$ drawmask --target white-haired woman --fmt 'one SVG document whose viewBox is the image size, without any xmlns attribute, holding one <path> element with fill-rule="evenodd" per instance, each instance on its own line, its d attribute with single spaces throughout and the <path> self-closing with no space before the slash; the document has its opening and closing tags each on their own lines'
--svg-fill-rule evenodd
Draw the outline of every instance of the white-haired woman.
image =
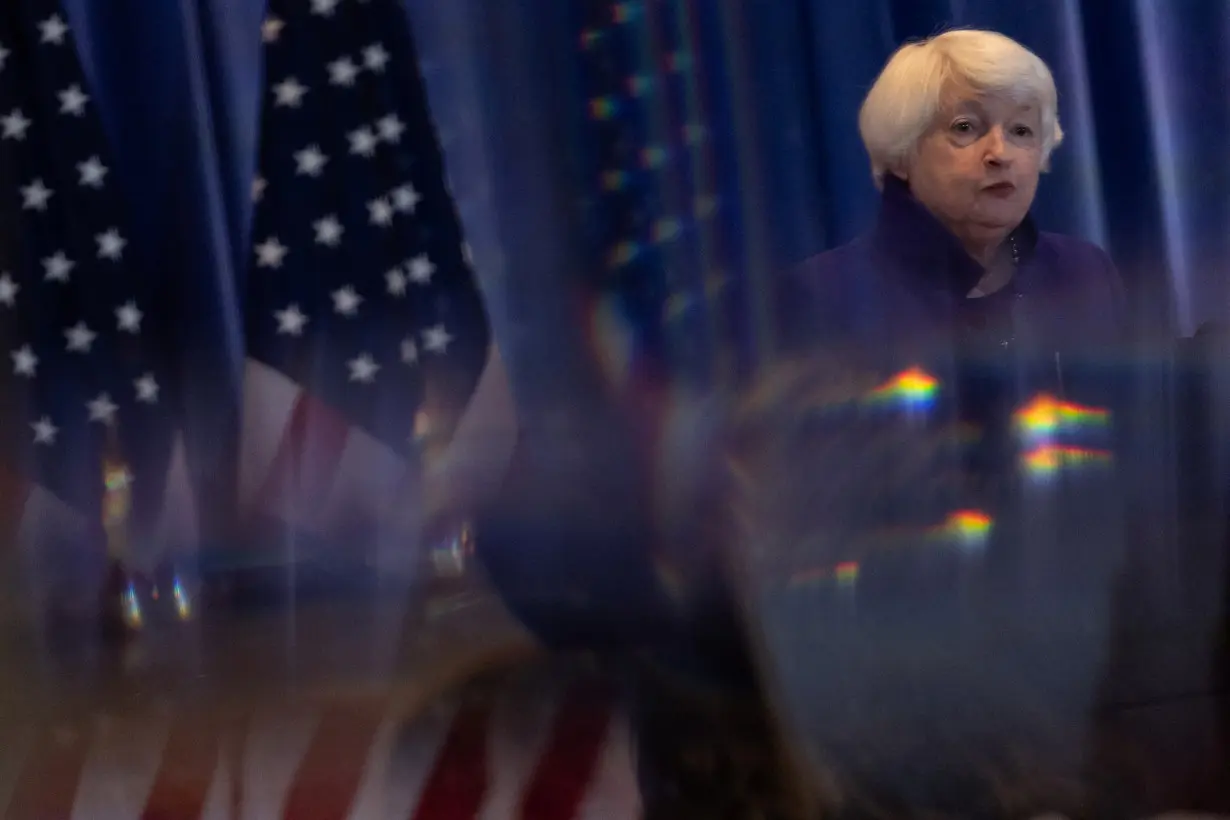
<svg viewBox="0 0 1230 820">
<path fill-rule="evenodd" d="M 1024 445 L 1012 415 L 1039 398 L 1104 408 L 1117 404 L 1122 393 L 1128 320 L 1122 282 L 1106 252 L 1084 240 L 1038 230 L 1029 214 L 1040 176 L 1063 137 L 1052 73 L 1038 56 L 1003 34 L 976 30 L 952 30 L 897 49 L 870 89 L 858 120 L 881 199 L 879 218 L 867 235 L 811 259 L 779 280 L 780 327 L 790 350 L 839 349 L 887 377 L 917 366 L 937 379 L 937 412 L 952 414 L 980 434 L 965 460 L 972 482 L 986 490 L 981 503 L 995 506 L 1005 518 L 1023 515 L 1014 485 Z M 1054 447 L 1108 450 L 1113 441 L 1053 440 Z M 1020 572 L 1030 573 L 1050 558 L 1031 545 Z M 1093 435 L 1091 426 L 1069 425 L 1068 433 Z M 1102 514 L 1098 521 L 1121 523 L 1122 517 Z M 1126 432 L 1127 419 L 1118 418 L 1117 432 Z"/>
<path fill-rule="evenodd" d="M 1002 33 L 953 30 L 903 46 L 893 54 L 866 96 L 858 122 L 881 198 L 879 218 L 867 235 L 811 259 L 780 279 L 778 310 L 786 346 L 796 355 L 809 349 L 838 350 L 886 378 L 914 367 L 928 371 L 935 390 L 912 393 L 914 399 L 930 399 L 932 419 L 957 422 L 973 436 L 953 464 L 960 478 L 962 508 L 982 510 L 993 524 L 974 561 L 963 553 L 937 551 L 926 542 L 890 558 L 868 560 L 860 574 L 860 607 L 911 612 L 915 630 L 935 614 L 937 646 L 959 631 L 938 628 L 945 618 L 997 625 L 985 650 L 1007 656 L 1003 670 L 1036 658 L 1037 674 L 1055 683 L 1053 714 L 1067 716 L 1056 732 L 1080 745 L 1080 714 L 1093 705 L 1113 634 L 1112 593 L 1126 547 L 1123 479 L 1134 462 L 1125 446 L 1126 419 L 1119 412 L 1128 322 L 1121 279 L 1106 253 L 1087 241 L 1038 230 L 1029 214 L 1040 177 L 1063 138 L 1053 74 L 1039 57 Z M 844 659 L 790 666 L 787 659 L 774 659 L 797 671 L 787 687 Z M 908 694 L 913 678 L 897 680 L 903 705 L 928 704 Z M 1113 409 L 1114 430 L 1106 429 L 1104 413 L 1082 413 L 1072 405 Z M 978 605 L 950 613 L 945 602 L 974 600 Z M 1016 652 L 1033 640 L 1050 649 L 1040 653 Z M 1055 767 L 1072 774 L 1079 768 L 1081 749 L 1073 749 L 1072 768 Z M 934 798 L 938 780 L 914 784 Z M 1098 468 L 1076 455 L 1102 455 Z M 976 736 L 980 728 L 966 725 L 952 731 Z M 982 686 L 998 686 L 988 670 Z"/>
<path fill-rule="evenodd" d="M 782 282 L 782 325 L 789 343 L 850 339 L 854 335 L 873 334 L 879 342 L 904 335 L 900 320 L 910 318 L 909 329 L 925 331 L 927 322 L 980 330 L 979 339 L 1004 349 L 1018 347 L 1026 324 L 1054 350 L 1116 342 L 1124 326 L 1124 302 L 1120 278 L 1103 250 L 1078 239 L 1038 231 L 1029 215 L 1040 175 L 1064 137 L 1057 112 L 1057 94 L 1051 72 L 1038 56 L 1005 35 L 987 31 L 952 30 L 926 40 L 907 44 L 894 53 L 868 93 L 859 116 L 859 126 L 882 202 L 879 219 L 867 236 L 811 259 Z M 1019 311 L 1006 309 L 1018 299 L 1026 300 Z"/>
</svg>

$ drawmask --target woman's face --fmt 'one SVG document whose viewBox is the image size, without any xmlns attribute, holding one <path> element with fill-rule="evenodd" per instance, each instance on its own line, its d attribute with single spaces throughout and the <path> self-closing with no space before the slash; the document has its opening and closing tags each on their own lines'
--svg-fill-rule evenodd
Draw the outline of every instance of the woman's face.
<svg viewBox="0 0 1230 820">
<path fill-rule="evenodd" d="M 897 173 L 907 181 L 915 197 L 969 247 L 996 246 L 1025 218 L 1034 198 L 1042 163 L 1040 106 L 1003 97 L 970 92 L 951 94 L 930 129 L 922 137 L 916 151 Z"/>
</svg>

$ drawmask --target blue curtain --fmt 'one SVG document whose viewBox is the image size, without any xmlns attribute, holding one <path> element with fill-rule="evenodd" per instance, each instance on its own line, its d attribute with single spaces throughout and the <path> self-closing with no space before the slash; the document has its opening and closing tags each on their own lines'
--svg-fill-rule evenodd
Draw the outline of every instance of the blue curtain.
<svg viewBox="0 0 1230 820">
<path fill-rule="evenodd" d="M 647 288 L 663 304 L 627 311 L 634 299 L 619 302 L 636 332 L 652 321 L 670 322 L 680 294 L 665 285 L 674 267 L 700 271 L 680 286 L 723 319 L 702 321 L 710 356 L 734 347 L 743 361 L 755 363 L 772 333 L 762 302 L 766 276 L 855 236 L 872 218 L 876 199 L 854 121 L 860 100 L 889 53 L 904 40 L 954 25 L 994 27 L 1034 48 L 1055 70 L 1068 137 L 1040 191 L 1036 211 L 1044 227 L 1085 236 L 1110 249 L 1133 288 L 1142 319 L 1184 333 L 1230 310 L 1226 262 L 1230 255 L 1230 156 L 1224 145 L 1230 122 L 1230 6 L 1220 0 L 1041 0 L 1014 4 L 988 0 L 802 0 L 755 4 L 726 0 L 566 3 L 525 0 L 435 2 L 403 0 L 425 60 L 427 82 L 459 205 L 502 346 L 508 350 L 519 396 L 530 404 L 564 382 L 558 367 L 584 372 L 594 348 L 608 341 L 585 313 L 586 298 Z M 191 363 L 198 375 L 188 402 L 200 416 L 193 428 L 210 438 L 232 423 L 242 357 L 237 301 L 249 249 L 250 196 L 259 124 L 262 4 L 253 0 L 117 0 L 104 4 L 66 0 L 66 8 L 114 148 L 116 170 L 133 203 L 133 230 L 157 241 L 133 242 L 180 283 Z M 710 189 L 723 242 L 717 253 L 692 246 L 659 254 L 630 278 L 611 268 L 609 244 L 619 239 L 587 232 L 587 209 L 603 196 L 593 112 L 593 65 L 584 38 L 604 14 L 606 24 L 630 29 L 644 47 L 625 50 L 612 70 L 637 75 L 679 71 L 702 104 L 689 114 L 706 128 Z M 641 197 L 645 208 L 678 209 L 675 182 L 650 182 Z M 671 21 L 687 64 L 663 69 L 663 21 Z M 198 470 L 223 482 L 228 468 L 215 448 L 195 447 Z M 719 304 L 704 279 L 708 268 L 720 268 L 729 286 Z M 671 347 L 680 336 L 665 333 L 666 360 L 697 364 Z"/>
</svg>

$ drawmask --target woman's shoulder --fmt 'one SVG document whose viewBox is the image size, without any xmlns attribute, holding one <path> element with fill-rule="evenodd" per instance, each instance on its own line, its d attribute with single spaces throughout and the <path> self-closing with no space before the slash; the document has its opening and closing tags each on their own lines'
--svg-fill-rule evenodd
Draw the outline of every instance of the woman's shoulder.
<svg viewBox="0 0 1230 820">
<path fill-rule="evenodd" d="M 1079 237 L 1055 232 L 1039 231 L 1038 236 L 1039 249 L 1048 252 L 1058 264 L 1069 264 L 1087 266 L 1093 264 L 1113 267 L 1109 256 L 1105 250 L 1095 243 Z"/>
<path fill-rule="evenodd" d="M 810 257 L 778 274 L 773 281 L 773 295 L 775 314 L 787 348 L 795 348 L 806 342 L 814 342 L 821 329 L 826 333 L 839 333 L 844 328 L 853 305 L 857 303 L 859 290 L 869 286 L 868 277 L 858 275 L 866 272 L 872 260 L 871 243 L 866 236 Z"/>
<path fill-rule="evenodd" d="M 1075 236 L 1048 232 L 1039 232 L 1037 254 L 1052 271 L 1057 281 L 1064 283 L 1066 288 L 1091 293 L 1095 296 L 1115 302 L 1124 301 L 1123 283 L 1117 268 L 1108 253 L 1097 244 Z"/>
<path fill-rule="evenodd" d="M 821 280 L 851 272 L 862 267 L 871 260 L 873 244 L 870 235 L 863 235 L 849 242 L 807 258 L 789 271 L 789 275 L 806 280 Z"/>
</svg>

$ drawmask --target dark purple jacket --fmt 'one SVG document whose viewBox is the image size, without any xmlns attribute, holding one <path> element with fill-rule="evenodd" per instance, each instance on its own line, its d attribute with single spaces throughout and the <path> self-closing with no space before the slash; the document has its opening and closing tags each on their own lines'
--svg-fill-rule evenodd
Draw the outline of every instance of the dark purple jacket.
<svg viewBox="0 0 1230 820">
<path fill-rule="evenodd" d="M 997 522 L 994 553 L 1004 556 L 999 576 L 1006 590 L 1033 599 L 1027 607 L 1053 611 L 1062 598 L 1106 599 L 1114 569 L 1122 560 L 1126 466 L 1131 465 L 1126 400 L 1132 358 L 1128 355 L 1125 295 L 1118 273 L 1105 252 L 1084 240 L 1039 231 L 1028 217 L 1011 237 L 1019 263 L 1012 281 L 999 292 L 977 299 L 966 298 L 984 272 L 949 232 L 915 200 L 904 183 L 890 176 L 885 185 L 879 218 L 872 231 L 848 244 L 813 257 L 778 281 L 778 324 L 787 352 L 797 354 L 820 347 L 887 376 L 916 365 L 937 378 L 941 387 L 933 420 L 961 420 L 981 433 L 975 443 L 963 451 L 959 468 L 987 490 L 986 496 L 963 501 L 991 513 Z M 1040 394 L 1111 411 L 1115 425 L 1090 428 L 1056 446 L 1109 454 L 1112 467 L 1100 470 L 1065 470 L 1048 480 L 1046 496 L 1065 502 L 1047 507 L 1063 534 L 1039 535 L 1038 491 L 1023 478 L 1022 454 L 1028 452 L 1013 426 L 1013 413 Z M 1057 587 L 1079 576 L 1082 593 L 1064 596 Z"/>
<path fill-rule="evenodd" d="M 776 296 L 779 326 L 786 348 L 793 352 L 817 344 L 837 346 L 870 355 L 886 368 L 918 359 L 942 359 L 959 337 L 996 323 L 1011 325 L 1001 338 L 1028 358 L 1062 364 L 1071 355 L 1085 361 L 1119 355 L 1127 328 L 1124 289 L 1114 265 L 1103 250 L 1083 240 L 1038 230 L 1028 217 L 1013 235 L 1021 259 L 1014 279 L 1003 291 L 975 301 L 965 297 L 982 275 L 982 269 L 943 226 L 913 198 L 905 184 L 891 175 L 885 182 L 879 219 L 871 232 L 845 245 L 812 258 L 779 280 Z"/>
</svg>

